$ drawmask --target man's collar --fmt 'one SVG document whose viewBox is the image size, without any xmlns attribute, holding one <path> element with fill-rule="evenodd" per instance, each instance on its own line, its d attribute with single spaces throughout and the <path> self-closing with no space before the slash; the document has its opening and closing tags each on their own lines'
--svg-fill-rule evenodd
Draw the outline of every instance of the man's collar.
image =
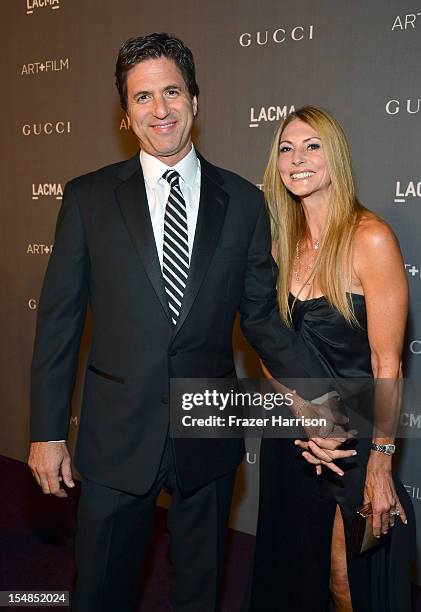
<svg viewBox="0 0 421 612">
<path fill-rule="evenodd" d="M 149 187 L 153 189 L 161 178 L 164 173 L 169 167 L 159 159 L 141 150 L 140 153 L 140 162 L 145 179 Z M 177 170 L 184 182 L 191 186 L 193 185 L 196 178 L 198 167 L 200 163 L 197 156 L 194 146 L 192 145 L 190 152 L 179 162 L 174 166 L 171 167 L 171 169 Z"/>
</svg>

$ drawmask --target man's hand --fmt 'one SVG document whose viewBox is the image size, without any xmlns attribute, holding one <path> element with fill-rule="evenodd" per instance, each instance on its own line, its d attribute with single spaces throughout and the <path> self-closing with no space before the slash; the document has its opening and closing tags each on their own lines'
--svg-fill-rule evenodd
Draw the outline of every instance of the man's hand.
<svg viewBox="0 0 421 612">
<path fill-rule="evenodd" d="M 67 492 L 60 486 L 60 482 L 64 482 L 67 487 L 73 488 L 75 484 L 72 477 L 71 466 L 71 459 L 65 442 L 33 442 L 31 445 L 28 463 L 32 473 L 37 482 L 41 487 L 44 494 L 51 494 L 61 498 L 67 497 Z"/>
<path fill-rule="evenodd" d="M 321 424 L 316 432 L 315 429 L 307 434 L 309 438 L 314 437 L 327 438 L 328 436 L 334 438 L 342 438 L 347 439 L 354 436 L 346 431 L 344 427 L 349 421 L 348 417 L 341 412 L 339 402 L 338 404 L 339 396 L 334 390 L 320 397 L 312 400 L 305 408 L 312 413 L 312 418 L 317 418 L 325 421 L 325 425 Z"/>
<path fill-rule="evenodd" d="M 356 436 L 357 431 L 347 431 L 345 428 L 349 421 L 348 417 L 341 412 L 338 402 L 339 397 L 336 392 L 331 392 L 319 398 L 306 402 L 301 399 L 301 405 L 298 405 L 299 410 L 295 415 L 314 420 L 318 420 L 320 424 L 314 425 L 304 426 L 305 433 L 309 439 L 319 438 L 328 439 L 341 439 L 341 443 Z M 318 444 L 324 448 L 331 448 L 330 444 L 326 446 Z"/>
</svg>

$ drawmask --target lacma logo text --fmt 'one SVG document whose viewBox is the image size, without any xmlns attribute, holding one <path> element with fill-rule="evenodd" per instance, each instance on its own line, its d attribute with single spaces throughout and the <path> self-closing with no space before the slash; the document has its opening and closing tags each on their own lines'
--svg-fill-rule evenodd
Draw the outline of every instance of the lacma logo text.
<svg viewBox="0 0 421 612">
<path fill-rule="evenodd" d="M 396 181 L 396 188 L 394 202 L 397 203 L 405 203 L 408 198 L 421 198 L 421 181 L 416 182 L 414 181 L 410 181 L 406 183 L 400 181 Z"/>
<path fill-rule="evenodd" d="M 287 104 L 283 106 L 276 106 L 260 107 L 260 109 L 255 109 L 255 107 L 250 107 L 250 120 L 249 127 L 259 127 L 260 122 L 271 122 L 284 120 L 288 114 L 295 111 L 295 107 L 292 105 L 288 106 Z"/>
<path fill-rule="evenodd" d="M 63 189 L 61 183 L 32 183 L 32 199 L 37 200 L 43 197 L 52 197 L 58 200 L 61 200 L 63 195 Z"/>
<path fill-rule="evenodd" d="M 26 0 L 26 14 L 33 14 L 36 9 L 44 8 L 59 9 L 60 7 L 60 0 Z"/>
</svg>

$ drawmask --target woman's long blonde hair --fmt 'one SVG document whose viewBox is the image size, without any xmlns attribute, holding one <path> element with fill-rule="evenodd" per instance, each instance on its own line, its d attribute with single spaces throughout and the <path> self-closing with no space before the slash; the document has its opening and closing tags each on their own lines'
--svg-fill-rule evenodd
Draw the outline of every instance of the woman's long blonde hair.
<svg viewBox="0 0 421 612">
<path fill-rule="evenodd" d="M 294 120 L 298 119 L 308 124 L 318 133 L 326 158 L 331 180 L 331 194 L 326 225 L 321 241 L 319 255 L 314 271 L 319 286 L 330 305 L 338 310 L 350 324 L 357 324 L 351 301 L 346 297 L 351 288 L 352 240 L 357 225 L 363 214 L 368 212 L 357 199 L 352 173 L 350 151 L 344 132 L 336 119 L 323 109 L 312 106 L 305 106 L 290 114 L 276 131 L 264 177 L 264 192 L 271 219 L 272 239 L 274 257 L 279 268 L 277 292 L 281 317 L 286 324 L 291 325 L 291 311 L 289 305 L 289 290 L 296 251 L 298 241 L 308 237 L 309 231 L 300 199 L 287 190 L 281 179 L 278 168 L 279 146 L 284 129 Z"/>
</svg>

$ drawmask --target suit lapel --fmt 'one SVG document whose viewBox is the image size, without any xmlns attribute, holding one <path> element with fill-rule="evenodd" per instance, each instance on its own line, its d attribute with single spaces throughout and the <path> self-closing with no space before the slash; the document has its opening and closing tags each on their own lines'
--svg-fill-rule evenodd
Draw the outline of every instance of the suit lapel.
<svg viewBox="0 0 421 612">
<path fill-rule="evenodd" d="M 171 321 L 167 299 L 164 286 L 163 279 L 151 222 L 143 175 L 141 168 L 138 154 L 127 162 L 118 176 L 124 181 L 115 189 L 116 196 L 129 233 L 148 277 L 154 289 L 167 317 Z"/>
<path fill-rule="evenodd" d="M 201 183 L 199 209 L 192 254 L 188 278 L 180 314 L 174 329 L 174 337 L 179 332 L 192 306 L 206 274 L 219 239 L 225 217 L 229 196 L 220 186 L 221 178 L 214 167 L 201 157 Z"/>
</svg>

